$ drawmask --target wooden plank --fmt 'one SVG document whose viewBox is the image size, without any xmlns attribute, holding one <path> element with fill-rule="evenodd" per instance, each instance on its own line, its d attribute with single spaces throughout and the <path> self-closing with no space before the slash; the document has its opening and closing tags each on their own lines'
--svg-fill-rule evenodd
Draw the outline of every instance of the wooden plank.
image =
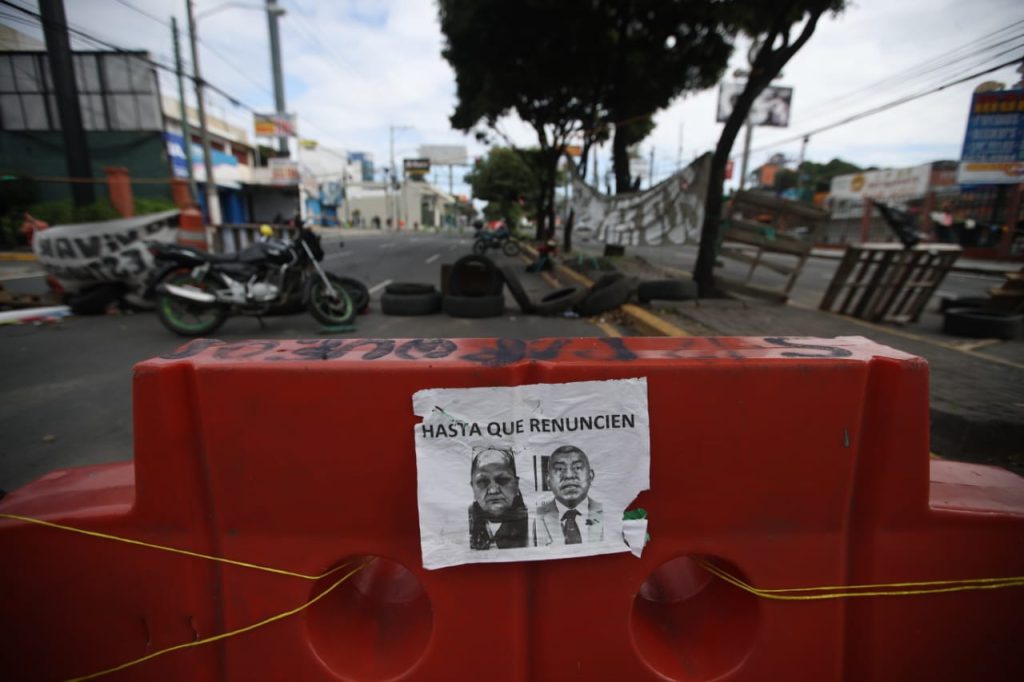
<svg viewBox="0 0 1024 682">
<path fill-rule="evenodd" d="M 846 284 L 847 278 L 858 260 L 858 252 L 848 249 L 844 253 L 843 257 L 839 265 L 830 282 L 819 306 L 820 310 L 829 311 L 840 292 Z"/>
<path fill-rule="evenodd" d="M 734 227 L 724 229 L 722 243 L 732 241 L 757 246 L 770 252 L 783 253 L 793 255 L 803 255 L 812 249 L 812 244 L 792 238 L 774 239 L 769 238 L 764 235 Z"/>
<path fill-rule="evenodd" d="M 757 209 L 764 209 L 783 214 L 796 216 L 806 220 L 815 221 L 827 221 L 830 215 L 825 211 L 812 206 L 770 195 L 754 193 L 747 191 L 739 191 L 733 194 L 732 202 L 733 210 L 737 206 L 746 206 Z"/>
</svg>

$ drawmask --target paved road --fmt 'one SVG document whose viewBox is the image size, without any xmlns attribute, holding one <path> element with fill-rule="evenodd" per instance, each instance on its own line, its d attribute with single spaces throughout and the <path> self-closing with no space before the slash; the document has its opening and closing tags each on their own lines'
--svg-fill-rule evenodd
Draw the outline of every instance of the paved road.
<svg viewBox="0 0 1024 682">
<path fill-rule="evenodd" d="M 0 472 L 0 489 L 13 489 L 53 469 L 74 465 L 122 460 L 131 456 L 131 376 L 134 363 L 172 350 L 186 341 L 165 330 L 151 313 L 130 315 L 68 318 L 54 326 L 0 326 Z M 337 240 L 325 239 L 327 269 L 361 278 L 374 291 L 370 314 L 357 318 L 357 330 L 344 336 L 392 338 L 441 337 L 488 337 L 537 338 L 559 336 L 602 336 L 603 330 L 585 320 L 523 316 L 509 300 L 508 312 L 503 317 L 479 320 L 455 319 L 440 314 L 426 317 L 390 317 L 379 313 L 379 298 L 387 281 L 415 281 L 439 283 L 440 266 L 470 252 L 470 239 L 452 236 L 381 233 L 348 233 L 344 249 L 338 249 Z M 254 318 L 231 318 L 215 335 L 224 340 L 259 338 L 322 338 L 318 324 L 306 313 L 266 319 L 263 330 Z M 534 280 L 524 277 L 524 283 L 534 296 L 550 290 L 539 277 Z"/>
</svg>

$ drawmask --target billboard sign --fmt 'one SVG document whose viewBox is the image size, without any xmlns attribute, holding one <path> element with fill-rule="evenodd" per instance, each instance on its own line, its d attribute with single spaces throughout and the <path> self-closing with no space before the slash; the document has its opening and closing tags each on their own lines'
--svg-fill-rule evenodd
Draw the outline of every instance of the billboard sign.
<svg viewBox="0 0 1024 682">
<path fill-rule="evenodd" d="M 293 137 L 297 137 L 296 116 L 294 113 L 285 114 L 269 113 L 262 114 L 258 113 L 254 113 L 254 133 L 256 137 L 282 138 Z"/>
<path fill-rule="evenodd" d="M 931 177 L 931 163 L 913 167 L 862 172 L 834 177 L 831 182 L 829 197 L 832 218 L 837 219 L 859 218 L 863 213 L 863 199 L 872 199 L 883 203 L 903 205 L 909 201 L 924 198 L 929 189 Z"/>
<path fill-rule="evenodd" d="M 768 86 L 760 94 L 754 102 L 749 115 L 752 124 L 756 126 L 788 127 L 789 123 L 793 92 L 793 88 L 780 86 Z M 716 122 L 726 122 L 733 111 L 734 103 L 746 86 L 742 83 L 724 83 L 720 85 Z"/>
<path fill-rule="evenodd" d="M 1024 182 L 1024 89 L 979 92 L 973 95 L 957 179 L 960 184 L 1015 184 Z"/>
<path fill-rule="evenodd" d="M 461 145 L 422 145 L 419 149 L 420 156 L 425 158 L 435 165 L 468 165 L 468 156 L 466 147 Z"/>
<path fill-rule="evenodd" d="M 420 179 L 430 171 L 431 161 L 429 158 L 418 158 L 414 159 L 403 159 L 403 165 L 404 173 L 409 176 L 415 178 Z"/>
<path fill-rule="evenodd" d="M 299 184 L 299 170 L 298 163 L 294 160 L 283 158 L 273 158 L 268 160 L 268 165 L 271 175 L 271 185 L 286 185 L 293 186 Z"/>
</svg>

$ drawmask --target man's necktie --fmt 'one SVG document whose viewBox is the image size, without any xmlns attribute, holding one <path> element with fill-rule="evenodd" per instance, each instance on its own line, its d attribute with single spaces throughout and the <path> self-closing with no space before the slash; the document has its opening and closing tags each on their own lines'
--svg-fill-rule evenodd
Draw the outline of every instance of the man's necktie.
<svg viewBox="0 0 1024 682">
<path fill-rule="evenodd" d="M 578 544 L 582 542 L 581 534 L 575 518 L 580 515 L 580 511 L 573 509 L 569 509 L 564 513 L 562 522 L 563 528 L 563 532 L 566 544 Z"/>
</svg>

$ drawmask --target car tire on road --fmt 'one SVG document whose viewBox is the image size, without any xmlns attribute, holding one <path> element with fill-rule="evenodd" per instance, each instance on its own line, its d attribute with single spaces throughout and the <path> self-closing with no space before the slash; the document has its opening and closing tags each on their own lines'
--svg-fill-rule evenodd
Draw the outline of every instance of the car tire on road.
<svg viewBox="0 0 1024 682">
<path fill-rule="evenodd" d="M 347 276 L 339 276 L 338 278 L 347 289 L 357 313 L 365 313 L 369 308 L 370 295 L 366 284 L 355 278 Z"/>
<path fill-rule="evenodd" d="M 670 279 L 665 280 L 641 281 L 637 287 L 637 298 L 642 304 L 655 300 L 689 300 L 697 298 L 697 284 L 691 280 L 684 280 Z"/>
<path fill-rule="evenodd" d="M 386 285 L 385 289 L 385 293 L 390 294 L 404 295 L 423 294 L 434 292 L 436 289 L 435 285 L 425 283 L 403 282 L 397 282 Z"/>
<path fill-rule="evenodd" d="M 443 311 L 452 317 L 465 318 L 481 318 L 496 317 L 504 314 L 504 296 L 500 293 L 496 295 L 484 296 L 466 296 L 448 295 L 443 298 Z"/>
<path fill-rule="evenodd" d="M 992 338 L 1006 340 L 1013 340 L 1019 336 L 1024 322 L 1024 315 L 983 310 L 975 308 L 950 308 L 945 313 L 943 331 L 950 334 L 974 338 Z"/>
<path fill-rule="evenodd" d="M 576 307 L 576 311 L 583 317 L 592 317 L 617 308 L 628 302 L 630 297 L 636 289 L 636 281 L 622 276 L 615 277 L 609 274 L 609 280 L 596 283 Z"/>
<path fill-rule="evenodd" d="M 381 299 L 381 309 L 384 314 L 395 316 L 415 316 L 435 314 L 441 310 L 441 294 L 435 290 L 424 293 L 411 293 L 407 294 L 389 293 L 384 293 Z"/>
<path fill-rule="evenodd" d="M 971 308 L 973 309 L 986 307 L 991 301 L 990 297 L 972 296 L 966 296 L 962 297 L 945 297 L 940 300 L 939 310 L 944 313 L 953 308 Z"/>
<path fill-rule="evenodd" d="M 522 285 L 514 269 L 510 266 L 502 266 L 500 269 L 505 282 L 517 303 L 521 311 L 525 314 L 530 314 L 534 312 L 534 305 Z"/>
<path fill-rule="evenodd" d="M 587 290 L 577 287 L 569 287 L 557 290 L 547 295 L 538 303 L 534 307 L 534 314 L 549 316 L 559 314 L 572 309 L 581 302 L 587 296 Z"/>
<path fill-rule="evenodd" d="M 502 294 L 503 280 L 501 274 L 491 259 L 480 255 L 467 255 L 456 260 L 451 269 L 448 282 L 448 292 L 454 296 L 470 297 L 479 296 L 493 296 Z"/>
</svg>

